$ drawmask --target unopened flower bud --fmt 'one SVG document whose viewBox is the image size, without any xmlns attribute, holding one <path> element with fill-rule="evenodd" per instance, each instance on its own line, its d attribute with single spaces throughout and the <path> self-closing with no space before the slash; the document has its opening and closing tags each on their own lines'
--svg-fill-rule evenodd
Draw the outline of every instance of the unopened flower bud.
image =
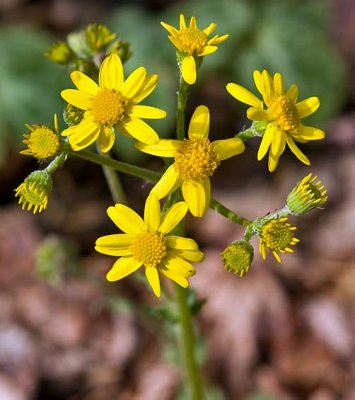
<svg viewBox="0 0 355 400">
<path fill-rule="evenodd" d="M 246 240 L 240 240 L 230 244 L 221 254 L 225 269 L 229 272 L 233 272 L 241 277 L 243 277 L 250 267 L 254 255 L 254 251 L 252 245 Z"/>
<path fill-rule="evenodd" d="M 327 192 L 320 180 L 316 181 L 318 176 L 314 176 L 310 173 L 301 180 L 294 188 L 289 194 L 287 198 L 287 205 L 292 214 L 297 215 L 302 215 L 317 207 L 319 207 L 325 203 L 328 199 Z"/>
</svg>

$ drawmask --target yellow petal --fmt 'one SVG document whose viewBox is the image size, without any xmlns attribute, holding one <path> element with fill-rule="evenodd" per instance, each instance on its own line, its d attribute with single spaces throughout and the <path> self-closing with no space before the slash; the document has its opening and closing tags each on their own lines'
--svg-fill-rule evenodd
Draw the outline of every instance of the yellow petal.
<svg viewBox="0 0 355 400">
<path fill-rule="evenodd" d="M 92 96 L 96 95 L 100 89 L 96 82 L 83 73 L 79 71 L 73 71 L 70 76 L 73 82 L 77 88 L 78 89 Z"/>
<path fill-rule="evenodd" d="M 136 143 L 136 147 L 143 152 L 153 155 L 161 157 L 175 157 L 177 151 L 182 147 L 184 142 L 179 140 L 167 139 L 160 139 L 158 143 L 150 145 L 145 144 L 140 142 Z"/>
<path fill-rule="evenodd" d="M 237 84 L 233 83 L 229 83 L 226 87 L 227 91 L 235 98 L 240 101 L 251 106 L 262 109 L 263 105 L 262 101 L 255 96 L 255 95 L 245 88 Z"/>
<path fill-rule="evenodd" d="M 187 288 L 189 284 L 188 280 L 183 276 L 182 276 L 175 272 L 171 270 L 162 269 L 161 272 L 169 279 L 173 281 L 179 285 L 185 288 Z"/>
<path fill-rule="evenodd" d="M 197 24 L 195 15 L 194 17 L 193 15 L 190 19 L 190 28 L 195 29 L 197 29 Z"/>
<path fill-rule="evenodd" d="M 254 107 L 250 107 L 247 111 L 247 115 L 248 119 L 255 121 L 268 121 L 269 119 L 269 113 L 265 110 L 258 108 Z"/>
<path fill-rule="evenodd" d="M 112 256 L 127 256 L 132 254 L 130 248 L 136 235 L 120 234 L 113 234 L 104 236 L 97 239 L 95 245 L 95 250 L 100 253 Z"/>
<path fill-rule="evenodd" d="M 75 130 L 72 131 L 74 132 L 69 138 L 69 142 L 71 146 L 74 151 L 79 151 L 89 146 L 96 141 L 100 133 L 101 129 L 100 127 L 90 122 L 90 123 L 83 122 L 77 125 Z"/>
<path fill-rule="evenodd" d="M 284 95 L 285 91 L 284 87 L 284 83 L 282 75 L 279 73 L 275 73 L 274 76 L 274 89 L 276 96 L 279 96 Z"/>
<path fill-rule="evenodd" d="M 298 88 L 296 84 L 292 84 L 288 90 L 287 93 L 287 97 L 291 100 L 296 103 L 297 102 L 298 94 Z"/>
<path fill-rule="evenodd" d="M 268 163 L 268 168 L 269 172 L 273 172 L 276 168 L 278 164 L 279 158 L 279 156 L 276 156 L 271 153 L 271 151 L 269 152 Z"/>
<path fill-rule="evenodd" d="M 132 99 L 138 92 L 145 80 L 146 76 L 146 69 L 143 67 L 139 67 L 129 75 L 120 88 L 120 93 L 121 91 L 122 95 L 129 99 Z"/>
<path fill-rule="evenodd" d="M 144 81 L 139 90 L 136 94 L 131 100 L 134 104 L 138 103 L 148 96 L 155 88 L 157 84 L 158 79 L 158 75 L 154 74 L 152 75 L 147 75 Z"/>
<path fill-rule="evenodd" d="M 299 116 L 301 119 L 306 117 L 312 114 L 319 108 L 320 104 L 319 98 L 317 97 L 310 97 L 296 104 L 296 106 Z"/>
<path fill-rule="evenodd" d="M 134 105 L 130 110 L 128 113 L 129 117 L 148 119 L 161 119 L 166 117 L 166 111 L 163 110 L 158 108 L 149 106 L 141 105 Z"/>
<path fill-rule="evenodd" d="M 215 30 L 217 25 L 215 25 L 217 24 L 212 22 L 210 25 L 202 30 L 206 35 L 207 36 L 208 36 Z"/>
<path fill-rule="evenodd" d="M 122 257 L 115 262 L 111 270 L 107 273 L 106 278 L 110 282 L 119 280 L 129 275 L 137 270 L 141 267 L 142 263 L 133 259 L 133 257 Z"/>
<path fill-rule="evenodd" d="M 275 128 L 271 145 L 270 153 L 271 151 L 272 155 L 278 158 L 282 153 L 285 147 L 286 135 L 282 130 L 276 127 Z"/>
<path fill-rule="evenodd" d="M 210 115 L 209 110 L 206 106 L 202 105 L 196 108 L 191 118 L 188 130 L 188 138 L 206 138 L 208 137 L 210 121 Z"/>
<path fill-rule="evenodd" d="M 243 152 L 245 148 L 245 146 L 241 139 L 237 138 L 229 138 L 231 139 L 226 139 L 214 141 L 212 145 L 215 151 L 218 156 L 219 160 L 224 160 L 236 155 L 237 155 Z"/>
<path fill-rule="evenodd" d="M 118 55 L 113 53 L 104 59 L 100 68 L 99 75 L 99 84 L 100 88 L 105 88 L 119 90 L 122 84 L 124 79 L 122 62 Z"/>
<path fill-rule="evenodd" d="M 184 56 L 181 66 L 181 71 L 183 78 L 185 82 L 191 85 L 195 83 L 196 81 L 196 67 L 195 60 L 193 56 L 186 56 L 185 58 Z"/>
<path fill-rule="evenodd" d="M 157 269 L 154 267 L 146 267 L 145 270 L 145 274 L 148 281 L 153 290 L 154 294 L 158 297 L 160 297 L 160 292 L 161 292 L 160 288 L 160 284 L 159 275 Z"/>
<path fill-rule="evenodd" d="M 260 161 L 266 154 L 270 146 L 273 139 L 273 135 L 275 129 L 273 124 L 268 124 L 268 125 L 263 136 L 260 146 L 258 151 L 257 158 Z"/>
<path fill-rule="evenodd" d="M 157 196 L 153 193 L 151 193 L 147 198 L 145 203 L 144 216 L 144 221 L 148 229 L 148 230 L 153 232 L 157 231 L 160 224 L 160 220 L 161 210 L 159 200 Z"/>
<path fill-rule="evenodd" d="M 192 215 L 196 217 L 203 217 L 208 209 L 210 197 L 210 189 L 209 180 L 208 177 L 204 183 L 188 180 L 183 181 L 182 188 L 182 192 L 184 200 L 185 200 Z M 205 183 L 208 182 L 208 184 Z"/>
<path fill-rule="evenodd" d="M 185 18 L 183 14 L 180 14 L 179 18 L 179 22 L 180 30 L 183 29 L 187 28 L 186 27 L 186 23 Z"/>
<path fill-rule="evenodd" d="M 262 75 L 262 86 L 263 88 L 262 92 L 264 101 L 267 106 L 270 107 L 272 103 L 275 96 L 274 89 L 273 81 L 269 73 L 265 70 L 263 70 Z"/>
<path fill-rule="evenodd" d="M 169 256 L 166 260 L 165 265 L 166 269 L 173 271 L 180 275 L 187 277 L 194 275 L 196 271 L 195 267 L 187 261 L 183 259 L 180 257 Z"/>
<path fill-rule="evenodd" d="M 209 45 L 217 45 L 221 43 L 227 39 L 228 39 L 229 35 L 230 34 L 226 34 L 221 36 L 217 35 L 210 39 L 207 43 Z"/>
<path fill-rule="evenodd" d="M 179 39 L 178 39 L 174 36 L 168 36 L 168 38 L 171 42 L 176 48 L 178 50 L 181 52 L 183 52 L 183 45 Z"/>
<path fill-rule="evenodd" d="M 178 30 L 174 27 L 173 26 L 162 21 L 159 23 L 172 35 L 176 35 L 178 34 Z"/>
<path fill-rule="evenodd" d="M 129 134 L 136 139 L 144 143 L 149 144 L 153 144 L 158 142 L 159 138 L 155 130 L 142 120 L 138 118 L 133 118 L 127 117 L 121 122 L 117 125 L 118 131 L 121 124 Z"/>
<path fill-rule="evenodd" d="M 87 110 L 90 108 L 93 97 L 90 95 L 84 92 L 78 90 L 72 89 L 67 89 L 62 91 L 61 90 L 61 95 L 64 100 L 68 103 L 83 110 Z"/>
<path fill-rule="evenodd" d="M 196 242 L 192 239 L 173 235 L 167 235 L 165 239 L 168 247 L 170 248 L 184 250 L 198 250 L 198 246 Z"/>
<path fill-rule="evenodd" d="M 204 258 L 204 253 L 198 250 L 171 250 L 172 253 L 188 261 L 197 262 L 197 263 L 201 262 Z"/>
<path fill-rule="evenodd" d="M 324 138 L 326 133 L 322 130 L 314 127 L 306 126 L 300 124 L 298 128 L 297 134 L 292 134 L 292 137 L 296 139 L 297 140 L 306 140 L 304 141 L 313 140 L 319 140 Z"/>
<path fill-rule="evenodd" d="M 253 75 L 254 82 L 256 86 L 256 87 L 260 94 L 263 94 L 263 90 L 262 75 L 260 71 L 256 70 L 254 70 Z"/>
<path fill-rule="evenodd" d="M 117 227 L 125 233 L 130 234 L 138 234 L 147 231 L 147 228 L 142 218 L 134 211 L 130 208 L 122 204 L 117 204 L 114 206 L 112 206 L 107 209 L 107 214 Z"/>
<path fill-rule="evenodd" d="M 184 218 L 186 214 L 188 209 L 186 203 L 183 201 L 176 203 L 165 212 L 162 217 L 160 226 L 158 230 L 160 232 L 165 234 L 168 233 L 173 230 L 180 221 Z"/>
<path fill-rule="evenodd" d="M 174 164 L 168 167 L 168 168 L 160 179 L 153 188 L 151 192 L 157 195 L 158 198 L 161 199 L 165 197 L 171 193 L 179 187 L 181 183 L 180 175 L 176 169 Z"/>
<path fill-rule="evenodd" d="M 296 156 L 300 161 L 307 165 L 309 165 L 311 164 L 309 160 L 296 145 L 291 137 L 287 136 L 286 140 L 288 145 L 291 150 Z"/>
<path fill-rule="evenodd" d="M 201 53 L 198 53 L 199 56 L 206 56 L 215 52 L 218 50 L 218 47 L 213 45 L 206 45 Z"/>
<path fill-rule="evenodd" d="M 104 153 L 108 152 L 112 147 L 114 143 L 115 139 L 115 135 L 114 130 L 112 127 L 108 127 L 104 126 L 101 130 L 99 135 L 98 138 L 98 145 L 100 150 Z"/>
</svg>

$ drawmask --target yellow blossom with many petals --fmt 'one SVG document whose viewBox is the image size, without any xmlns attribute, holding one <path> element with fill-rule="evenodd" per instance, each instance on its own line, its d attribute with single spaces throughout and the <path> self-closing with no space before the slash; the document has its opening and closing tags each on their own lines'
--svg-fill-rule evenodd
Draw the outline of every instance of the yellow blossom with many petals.
<svg viewBox="0 0 355 400">
<path fill-rule="evenodd" d="M 185 202 L 176 203 L 161 215 L 161 211 L 159 201 L 156 195 L 150 194 L 147 198 L 144 211 L 144 221 L 138 214 L 128 207 L 122 204 L 117 204 L 113 207 L 109 207 L 107 211 L 108 215 L 118 228 L 124 232 L 123 234 L 114 234 L 101 237 L 97 239 L 95 248 L 98 252 L 108 255 L 121 257 L 114 264 L 106 277 L 108 281 L 116 281 L 123 278 L 144 266 L 146 277 L 156 296 L 160 296 L 160 273 L 183 287 L 187 287 L 189 283 L 187 278 L 195 274 L 195 268 L 190 262 L 199 262 L 203 260 L 204 256 L 195 241 L 191 239 L 169 234 L 185 216 L 187 211 L 187 206 Z"/>
<path fill-rule="evenodd" d="M 265 121 L 267 124 L 259 149 L 257 157 L 260 161 L 269 150 L 268 168 L 271 173 L 276 169 L 279 158 L 285 149 L 286 143 L 299 160 L 305 164 L 310 166 L 310 161 L 302 152 L 298 147 L 295 142 L 305 143 L 311 140 L 316 140 L 323 139 L 325 135 L 324 131 L 314 127 L 302 125 L 301 120 L 314 113 L 318 108 L 320 104 L 318 97 L 310 97 L 297 103 L 298 93 L 298 87 L 293 83 L 286 92 L 282 75 L 276 72 L 273 77 L 265 70 L 262 72 L 256 70 L 254 73 L 254 82 L 263 99 L 261 100 L 248 90 L 240 85 L 233 83 L 227 84 L 227 91 L 238 100 L 251 106 L 247 111 L 247 116 L 250 120 L 257 121 Z"/>
<path fill-rule="evenodd" d="M 196 80 L 196 60 L 199 64 L 199 59 L 196 57 L 202 57 L 214 53 L 218 49 L 217 45 L 226 40 L 230 36 L 227 34 L 221 36 L 216 35 L 209 39 L 208 36 L 216 29 L 216 24 L 212 23 L 206 28 L 201 30 L 197 26 L 196 18 L 193 15 L 190 20 L 189 26 L 186 25 L 185 17 L 181 13 L 179 23 L 180 25 L 178 29 L 162 21 L 161 25 L 170 33 L 169 38 L 180 54 L 182 59 L 180 67 L 183 79 L 190 85 L 194 84 Z"/>
<path fill-rule="evenodd" d="M 20 151 L 20 154 L 28 155 L 32 156 L 41 161 L 56 156 L 60 149 L 60 143 L 58 129 L 58 119 L 56 113 L 54 116 L 54 129 L 48 127 L 44 125 L 36 125 L 26 124 L 26 126 L 31 132 L 24 134 L 24 138 L 23 143 L 27 145 L 27 149 Z"/>
<path fill-rule="evenodd" d="M 279 262 L 281 262 L 281 259 L 278 253 L 283 253 L 287 252 L 291 253 L 294 251 L 290 247 L 291 245 L 295 245 L 300 241 L 293 235 L 296 228 L 289 223 L 287 217 L 283 217 L 281 218 L 277 218 L 266 221 L 258 231 L 258 234 L 260 238 L 259 245 L 259 251 L 261 255 L 264 260 L 266 259 L 266 250 L 271 250 L 275 258 Z"/>
<path fill-rule="evenodd" d="M 71 72 L 71 78 L 77 89 L 66 89 L 61 92 L 62 97 L 69 103 L 76 107 L 85 111 L 82 121 L 77 125 L 71 126 L 62 132 L 62 136 L 69 136 L 69 142 L 73 150 L 77 151 L 87 147 L 97 140 L 100 151 L 107 152 L 112 148 L 115 138 L 115 128 L 121 133 L 131 136 L 138 140 L 149 144 L 157 142 L 159 138 L 155 130 L 142 120 L 142 118 L 153 119 L 158 119 L 166 117 L 166 112 L 158 108 L 137 104 L 145 98 L 155 89 L 158 79 L 158 75 L 147 75 L 145 67 L 139 67 L 124 80 L 123 66 L 121 60 L 117 54 L 112 54 L 104 59 L 99 72 L 99 84 L 80 71 Z"/>
<path fill-rule="evenodd" d="M 221 161 L 243 152 L 245 147 L 242 141 L 238 138 L 234 138 L 219 140 L 212 142 L 208 139 L 209 132 L 210 118 L 209 109 L 202 105 L 197 107 L 190 121 L 187 140 L 183 140 L 162 139 L 158 143 L 151 145 L 146 145 L 138 142 L 137 146 L 140 150 L 146 153 L 162 157 L 173 157 L 175 161 L 165 172 L 161 178 L 151 191 L 160 199 L 168 195 L 181 186 L 183 196 L 191 213 L 196 217 L 202 217 L 208 209 L 211 189 L 210 184 L 210 178 L 214 173 Z"/>
</svg>

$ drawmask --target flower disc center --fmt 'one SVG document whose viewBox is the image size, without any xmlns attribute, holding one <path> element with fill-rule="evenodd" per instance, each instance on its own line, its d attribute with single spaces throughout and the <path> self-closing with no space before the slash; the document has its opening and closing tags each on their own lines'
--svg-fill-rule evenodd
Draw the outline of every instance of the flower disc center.
<svg viewBox="0 0 355 400">
<path fill-rule="evenodd" d="M 277 220 L 272 220 L 263 226 L 261 234 L 261 237 L 266 247 L 270 250 L 277 252 L 284 252 L 286 248 L 290 245 L 294 244 L 294 233 L 295 227 L 293 227 L 287 222 L 287 218 L 282 218 Z"/>
<path fill-rule="evenodd" d="M 55 156 L 59 150 L 60 144 L 58 137 L 50 128 L 44 127 L 39 126 L 27 135 L 25 142 L 28 146 L 29 151 L 30 150 L 34 157 L 40 160 Z"/>
<path fill-rule="evenodd" d="M 283 95 L 278 97 L 276 101 L 274 102 L 270 108 L 270 112 L 272 117 L 278 124 L 281 129 L 285 131 L 292 131 L 297 129 L 300 120 L 298 112 L 295 103 L 286 96 Z"/>
<path fill-rule="evenodd" d="M 200 182 L 213 175 L 220 162 L 216 153 L 209 139 L 205 138 L 192 138 L 185 141 L 181 149 L 180 149 L 175 157 L 175 164 L 179 172 L 184 179 L 192 180 Z"/>
<path fill-rule="evenodd" d="M 120 93 L 112 89 L 101 89 L 92 101 L 91 108 L 91 112 L 93 116 L 94 121 L 100 124 L 113 126 L 123 119 L 125 108 L 127 106 L 128 100 Z"/>
<path fill-rule="evenodd" d="M 198 54 L 202 52 L 207 43 L 208 39 L 206 34 L 202 31 L 198 29 L 188 27 L 190 28 L 185 28 L 178 31 L 177 39 L 183 47 L 184 51 L 190 55 L 196 53 Z"/>
<path fill-rule="evenodd" d="M 149 267 L 157 267 L 166 256 L 167 254 L 167 246 L 163 235 L 158 233 L 149 232 L 138 235 L 131 247 L 133 258 L 138 261 L 142 262 L 144 266 Z"/>
</svg>

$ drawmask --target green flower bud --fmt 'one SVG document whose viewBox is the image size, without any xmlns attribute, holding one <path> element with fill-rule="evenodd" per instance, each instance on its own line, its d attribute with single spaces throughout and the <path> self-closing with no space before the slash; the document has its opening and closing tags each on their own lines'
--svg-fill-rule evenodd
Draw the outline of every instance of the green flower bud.
<svg viewBox="0 0 355 400">
<path fill-rule="evenodd" d="M 43 54 L 50 60 L 58 64 L 63 65 L 68 65 L 75 57 L 74 53 L 73 52 L 66 42 L 62 41 L 59 41 L 55 43 Z"/>
<path fill-rule="evenodd" d="M 85 30 L 85 34 L 87 43 L 94 54 L 101 51 L 111 42 L 116 38 L 116 34 L 110 31 L 106 25 L 93 23 L 87 26 Z"/>
<path fill-rule="evenodd" d="M 287 205 L 292 214 L 297 215 L 302 215 L 317 207 L 319 207 L 324 204 L 327 200 L 329 196 L 326 196 L 327 191 L 325 189 L 323 184 L 319 180 L 316 182 L 317 177 L 310 173 L 301 180 L 294 188 L 289 194 L 287 198 Z"/>
<path fill-rule="evenodd" d="M 47 207 L 48 199 L 52 189 L 52 182 L 51 175 L 45 170 L 32 172 L 15 190 L 15 197 L 19 197 L 18 203 L 22 205 L 22 209 L 26 208 L 28 212 L 33 208 L 32 213 L 41 212 Z"/>
<path fill-rule="evenodd" d="M 225 269 L 229 272 L 233 272 L 242 278 L 249 269 L 254 256 L 254 250 L 251 244 L 246 240 L 240 240 L 230 244 L 221 254 Z"/>
</svg>

